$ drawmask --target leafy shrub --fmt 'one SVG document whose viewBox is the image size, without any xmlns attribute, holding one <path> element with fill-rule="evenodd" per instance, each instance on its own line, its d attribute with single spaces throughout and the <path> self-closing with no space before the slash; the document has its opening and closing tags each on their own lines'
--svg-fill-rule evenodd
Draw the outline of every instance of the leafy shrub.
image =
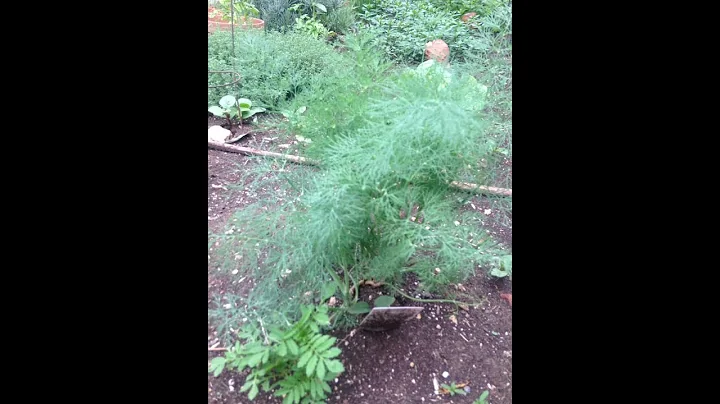
<svg viewBox="0 0 720 404">
<path fill-rule="evenodd" d="M 250 304 L 260 312 L 291 313 L 303 296 L 317 296 L 334 273 L 348 274 L 354 280 L 374 278 L 395 285 L 402 282 L 404 273 L 414 272 L 427 290 L 437 290 L 471 276 L 478 266 L 487 267 L 493 262 L 494 242 L 480 227 L 479 218 L 457 213 L 460 201 L 448 184 L 466 174 L 480 175 L 483 169 L 478 162 L 490 153 L 492 147 L 485 136 L 481 112 L 486 89 L 472 77 L 453 75 L 434 63 L 423 67 L 394 74 L 368 100 L 356 102 L 365 105 L 353 114 L 346 110 L 341 125 L 345 127 L 323 141 L 313 140 L 307 150 L 322 161 L 321 169 L 307 181 L 290 180 L 291 187 L 298 189 L 297 196 L 275 211 L 252 207 L 239 211 L 235 216 L 234 254 L 244 257 L 238 263 L 244 273 L 253 275 L 259 282 L 249 296 Z M 299 115 L 297 125 L 302 125 L 305 115 Z M 329 128 L 336 121 L 326 121 L 324 127 Z M 306 112 L 323 107 L 316 104 Z"/>
<path fill-rule="evenodd" d="M 246 367 L 252 369 L 240 391 L 248 393 L 248 399 L 253 400 L 261 389 L 266 392 L 273 390 L 275 396 L 284 397 L 283 404 L 295 403 L 320 402 L 326 400 L 326 394 L 332 392 L 328 382 L 344 371 L 342 363 L 335 358 L 341 354 L 341 350 L 335 346 L 336 338 L 320 334 L 320 327 L 329 325 L 328 306 L 310 307 L 304 306 L 302 310 L 302 318 L 287 331 L 271 326 L 266 330 L 261 321 L 260 329 L 247 327 L 240 336 L 247 342 L 242 345 L 237 341 L 233 350 L 227 351 L 225 357 L 214 358 L 211 362 L 210 371 L 217 376 L 226 368 L 235 370 L 241 374 Z"/>
<path fill-rule="evenodd" d="M 467 52 L 471 52 L 476 45 L 477 39 L 476 34 L 465 24 L 461 21 L 457 13 L 444 10 L 436 6 L 428 0 L 379 0 L 365 5 L 361 14 L 361 19 L 366 22 L 378 38 L 378 45 L 393 59 L 404 62 L 422 62 L 425 44 L 432 40 L 441 39 L 447 43 L 451 50 L 451 59 L 463 59 Z"/>
<path fill-rule="evenodd" d="M 235 57 L 233 61 L 231 35 L 227 32 L 217 32 L 208 37 L 208 70 L 214 71 L 233 70 L 239 72 L 242 78 L 236 88 L 217 88 L 208 90 L 208 106 L 216 104 L 222 96 L 232 91 L 253 100 L 257 106 L 265 107 L 271 110 L 276 110 L 287 101 L 308 87 L 315 77 L 327 74 L 338 66 L 342 59 L 326 42 L 298 33 L 290 33 L 265 32 L 254 30 L 236 31 Z M 209 76 L 209 84 L 218 84 L 229 81 L 227 77 Z"/>
</svg>

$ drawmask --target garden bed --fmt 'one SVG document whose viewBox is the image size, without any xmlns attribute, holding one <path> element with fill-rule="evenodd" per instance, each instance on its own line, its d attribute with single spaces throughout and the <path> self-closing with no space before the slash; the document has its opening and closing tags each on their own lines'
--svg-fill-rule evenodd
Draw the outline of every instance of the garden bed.
<svg viewBox="0 0 720 404">
<path fill-rule="evenodd" d="M 424 307 L 421 317 L 391 331 L 377 332 L 358 331 L 351 336 L 346 332 L 333 332 L 338 339 L 348 338 L 339 345 L 342 349 L 341 359 L 346 370 L 332 386 L 329 402 L 361 404 L 439 402 L 434 393 L 433 378 L 444 384 L 467 382 L 470 392 L 465 396 L 443 396 L 443 403 L 472 403 L 485 389 L 490 392 L 489 401 L 495 404 L 512 402 L 512 310 L 509 301 L 500 294 L 512 295 L 511 281 L 492 278 L 482 272 L 461 285 L 463 294 L 483 299 L 481 307 L 464 309 L 451 304 L 421 303 L 399 299 L 399 303 Z M 208 149 L 208 231 L 221 232 L 232 219 L 233 212 L 261 198 L 276 198 L 275 191 L 272 187 L 250 191 L 241 180 L 241 173 L 258 163 L 258 159 Z M 210 249 L 208 266 L 208 309 L 214 309 L 213 296 L 228 294 L 246 295 L 254 282 L 250 279 L 238 280 L 226 272 L 217 270 L 220 264 Z M 247 396 L 239 391 L 245 377 L 232 372 L 224 372 L 218 377 L 208 374 L 208 403 L 249 403 Z M 511 245 L 511 227 L 493 221 L 493 214 L 485 215 L 486 209 L 490 208 L 486 199 L 477 196 L 466 207 L 488 217 L 490 232 L 506 245 Z M 292 144 L 292 139 L 277 132 L 265 132 L 246 124 L 251 134 L 237 143 L 250 147 L 285 144 Z M 361 300 L 370 301 L 384 289 L 365 286 L 360 289 Z M 281 403 L 280 399 L 261 393 L 253 403 Z M 218 342 L 215 330 L 208 321 L 208 347 Z M 415 295 L 416 281 L 409 277 L 404 289 L 407 294 Z M 208 127 L 220 122 L 216 118 L 208 117 Z M 208 351 L 208 361 L 221 353 Z M 291 165 L 284 169 L 300 169 Z M 449 374 L 447 379 L 442 376 L 445 371 Z"/>
</svg>

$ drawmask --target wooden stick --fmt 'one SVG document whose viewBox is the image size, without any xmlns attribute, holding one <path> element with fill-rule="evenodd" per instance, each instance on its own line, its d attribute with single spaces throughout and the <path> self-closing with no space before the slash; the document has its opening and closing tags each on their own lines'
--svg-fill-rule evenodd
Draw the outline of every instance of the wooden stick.
<svg viewBox="0 0 720 404">
<path fill-rule="evenodd" d="M 286 159 L 287 160 L 298 164 L 313 165 L 320 165 L 319 161 L 314 160 L 294 155 L 284 154 L 265 151 L 223 143 L 208 141 L 208 147 L 217 150 L 242 154 Z M 512 197 L 512 189 L 508 189 L 495 187 L 486 186 L 463 182 L 453 181 L 450 185 L 451 187 L 459 190 L 472 192 L 480 194 L 486 194 Z"/>
<path fill-rule="evenodd" d="M 228 349 L 229 348 L 220 347 L 218 348 L 208 348 L 208 351 L 227 351 Z"/>
<path fill-rule="evenodd" d="M 319 162 L 299 156 L 264 151 L 250 148 L 217 142 L 208 141 L 208 147 L 211 148 L 222 151 L 238 153 L 246 155 L 252 155 L 285 159 L 298 164 L 315 165 L 319 165 Z"/>
</svg>

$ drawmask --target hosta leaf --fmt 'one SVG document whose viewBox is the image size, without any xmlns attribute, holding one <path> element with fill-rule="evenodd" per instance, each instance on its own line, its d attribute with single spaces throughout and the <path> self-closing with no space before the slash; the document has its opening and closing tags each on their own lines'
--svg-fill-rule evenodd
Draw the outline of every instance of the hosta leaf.
<svg viewBox="0 0 720 404">
<path fill-rule="evenodd" d="M 317 356 L 313 355 L 308 362 L 306 369 L 306 376 L 311 377 L 314 372 L 319 359 Z"/>
<path fill-rule="evenodd" d="M 242 108 L 251 108 L 252 104 L 251 100 L 250 100 L 246 98 L 241 98 L 237 100 L 237 104 Z"/>
<path fill-rule="evenodd" d="M 326 373 L 326 369 L 324 365 L 322 360 L 318 360 L 316 367 L 316 373 L 317 375 L 321 380 L 325 378 Z"/>
<path fill-rule="evenodd" d="M 333 373 L 341 373 L 345 371 L 343 364 L 338 360 L 326 360 L 324 361 L 326 368 L 327 366 L 327 370 Z"/>
<path fill-rule="evenodd" d="M 322 353 L 322 357 L 329 359 L 339 356 L 341 354 L 341 350 L 337 347 L 333 347 Z"/>
<path fill-rule="evenodd" d="M 235 105 L 236 101 L 235 97 L 231 95 L 226 95 L 220 99 L 219 104 L 222 107 L 227 109 L 234 105 Z"/>
<path fill-rule="evenodd" d="M 291 339 L 286 341 L 287 347 L 292 355 L 298 355 L 299 348 L 298 347 L 294 340 Z"/>
<path fill-rule="evenodd" d="M 210 372 L 211 370 L 216 378 L 223 370 L 225 366 L 226 360 L 224 357 L 217 357 L 212 359 L 210 367 Z"/>
<path fill-rule="evenodd" d="M 222 117 L 223 115 L 224 117 L 224 110 L 221 108 L 217 106 L 212 106 L 208 108 L 208 111 L 212 113 L 216 116 Z"/>
<path fill-rule="evenodd" d="M 358 302 L 347 311 L 351 314 L 359 314 L 368 313 L 370 312 L 370 308 L 368 303 L 366 302 Z"/>
<path fill-rule="evenodd" d="M 392 305 L 392 304 L 395 300 L 395 298 L 391 296 L 383 295 L 384 296 L 380 296 L 374 300 L 374 307 L 388 307 Z"/>
<path fill-rule="evenodd" d="M 297 363 L 298 368 L 302 368 L 305 367 L 305 366 L 312 355 L 312 351 L 309 350 L 303 354 L 300 358 L 298 364 Z"/>
</svg>

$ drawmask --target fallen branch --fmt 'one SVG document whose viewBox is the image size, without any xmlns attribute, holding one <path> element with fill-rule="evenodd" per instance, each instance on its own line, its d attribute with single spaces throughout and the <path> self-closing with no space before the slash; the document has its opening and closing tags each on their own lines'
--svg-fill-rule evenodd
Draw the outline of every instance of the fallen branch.
<svg viewBox="0 0 720 404">
<path fill-rule="evenodd" d="M 281 158 L 298 164 L 315 165 L 319 165 L 318 161 L 313 160 L 298 156 L 265 151 L 239 146 L 216 142 L 208 141 L 208 147 L 211 148 L 222 151 L 237 153 L 248 155 L 262 156 L 266 157 Z"/>
<path fill-rule="evenodd" d="M 279 158 L 287 160 L 298 164 L 313 165 L 320 165 L 319 161 L 306 158 L 299 156 L 265 151 L 222 143 L 208 141 L 208 147 L 217 150 L 242 154 L 249 155 Z M 494 187 L 486 186 L 463 182 L 453 181 L 450 185 L 451 187 L 459 190 L 472 192 L 480 194 L 486 194 L 512 197 L 512 189 Z"/>
</svg>

